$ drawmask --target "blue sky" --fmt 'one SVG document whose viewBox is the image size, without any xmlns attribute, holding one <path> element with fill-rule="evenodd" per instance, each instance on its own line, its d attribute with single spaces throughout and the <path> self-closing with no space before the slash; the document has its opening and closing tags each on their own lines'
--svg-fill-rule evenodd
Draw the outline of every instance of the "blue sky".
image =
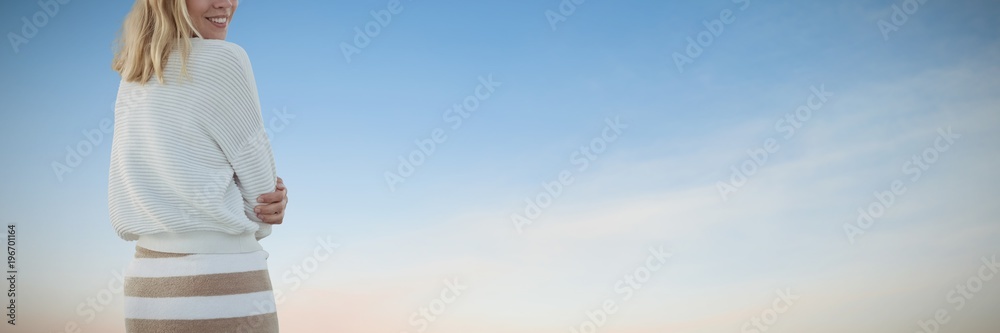
<svg viewBox="0 0 1000 333">
<path fill-rule="evenodd" d="M 269 128 L 278 170 L 291 191 L 287 220 L 265 241 L 276 287 L 288 286 L 281 274 L 310 253 L 314 238 L 330 236 L 343 244 L 341 251 L 281 307 L 283 329 L 313 329 L 310 308 L 331 308 L 346 318 L 337 328 L 350 331 L 406 330 L 409 313 L 432 298 L 443 277 L 462 276 L 473 291 L 431 327 L 440 332 L 511 330 L 525 332 L 563 330 L 586 319 L 585 312 L 614 296 L 614 281 L 643 261 L 647 246 L 666 246 L 676 255 L 602 330 L 732 332 L 769 305 L 776 289 L 792 288 L 803 294 L 801 304 L 777 320 L 783 331 L 917 331 L 917 322 L 942 307 L 953 311 L 949 331 L 986 332 L 999 298 L 998 281 L 989 282 L 968 307 L 956 312 L 944 299 L 950 288 L 973 275 L 982 256 L 1000 254 L 996 216 L 998 92 L 998 5 L 992 1 L 925 2 L 886 40 L 878 27 L 902 1 L 753 1 L 744 11 L 735 2 L 586 1 L 553 30 L 544 12 L 559 9 L 559 1 L 403 1 L 402 10 L 348 63 L 341 50 L 387 1 L 241 2 L 227 39 L 244 47 L 252 60 L 266 122 L 280 110 L 292 116 L 284 128 Z M 96 294 L 131 255 L 132 245 L 116 238 L 107 216 L 107 175 L 111 133 L 106 133 L 80 165 L 60 181 L 50 167 L 112 115 L 119 76 L 110 69 L 112 41 L 131 2 L 69 2 L 17 52 L 6 42 L 0 52 L 0 83 L 6 183 L 12 186 L 0 195 L 7 218 L 21 226 L 25 320 L 53 332 L 57 326 L 40 319 L 77 320 L 76 304 Z M 574 170 L 574 182 L 521 234 L 509 220 L 564 169 Z M 908 189 L 853 245 L 842 229 L 896 179 Z M 391 191 L 383 176 L 438 127 L 448 136 L 410 177 Z M 716 186 L 770 137 L 781 145 L 735 194 L 722 201 Z M 726 9 L 736 18 L 680 73 L 672 57 Z M 571 154 L 600 135 L 606 119 L 617 118 L 629 127 L 583 171 L 576 170 Z M 962 135 L 916 182 L 903 171 L 907 160 L 933 146 L 939 127 Z M 787 140 L 774 127 L 775 121 L 796 110 L 820 85 L 834 94 Z M 502 83 L 456 130 L 442 117 L 446 110 L 474 93 L 483 76 Z M 41 10 L 33 1 L 1 4 L 0 28 L 4 34 L 21 32 L 22 20 Z M 119 298 L 88 327 L 116 330 Z"/>
</svg>

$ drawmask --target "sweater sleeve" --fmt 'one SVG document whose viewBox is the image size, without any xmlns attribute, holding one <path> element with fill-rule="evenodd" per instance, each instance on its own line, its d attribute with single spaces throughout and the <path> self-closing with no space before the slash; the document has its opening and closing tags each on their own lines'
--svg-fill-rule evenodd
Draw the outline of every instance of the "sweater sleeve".
<svg viewBox="0 0 1000 333">
<path fill-rule="evenodd" d="M 225 155 L 235 174 L 234 178 L 243 198 L 243 208 L 245 215 L 259 226 L 254 236 L 259 240 L 271 234 L 271 225 L 263 222 L 257 217 L 254 208 L 258 205 L 257 198 L 261 195 L 276 190 L 276 167 L 268 137 L 264 125 L 255 81 L 249 58 L 244 50 L 236 44 L 229 44 L 231 57 L 221 57 L 218 75 L 225 76 L 222 81 L 232 83 L 219 86 L 216 97 L 218 114 L 213 113 L 219 126 L 212 126 L 209 131 Z"/>
</svg>

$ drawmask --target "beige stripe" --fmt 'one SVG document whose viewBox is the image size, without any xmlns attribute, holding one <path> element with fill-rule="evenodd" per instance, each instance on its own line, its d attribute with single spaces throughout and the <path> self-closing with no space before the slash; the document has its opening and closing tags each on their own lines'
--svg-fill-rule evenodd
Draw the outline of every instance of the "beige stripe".
<svg viewBox="0 0 1000 333">
<path fill-rule="evenodd" d="M 269 333 L 279 333 L 277 313 L 272 313 L 243 317 L 214 319 L 192 320 L 159 320 L 126 318 L 126 333 L 220 333 L 224 332 Z"/>
<path fill-rule="evenodd" d="M 126 277 L 124 290 L 125 296 L 138 297 L 182 297 L 232 295 L 272 290 L 268 269 L 244 272 L 194 275 L 188 276 L 162 277 Z"/>
<path fill-rule="evenodd" d="M 183 257 L 191 254 L 179 253 L 175 253 L 161 252 L 148 249 L 141 247 L 137 245 L 136 247 L 135 258 L 164 258 Z"/>
</svg>

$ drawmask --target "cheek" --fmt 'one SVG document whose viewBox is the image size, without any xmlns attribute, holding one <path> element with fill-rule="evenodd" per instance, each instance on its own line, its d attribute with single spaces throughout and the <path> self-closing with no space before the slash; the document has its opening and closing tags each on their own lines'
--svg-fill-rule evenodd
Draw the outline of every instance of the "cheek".
<svg viewBox="0 0 1000 333">
<path fill-rule="evenodd" d="M 187 6 L 189 14 L 193 17 L 202 17 L 204 13 L 205 13 L 209 10 L 211 6 L 210 1 L 202 0 L 187 0 Z"/>
</svg>

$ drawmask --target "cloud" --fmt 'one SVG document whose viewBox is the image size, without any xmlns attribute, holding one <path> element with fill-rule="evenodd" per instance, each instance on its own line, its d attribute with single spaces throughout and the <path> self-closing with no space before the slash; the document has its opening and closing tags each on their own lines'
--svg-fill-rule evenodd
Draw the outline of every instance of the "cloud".
<svg viewBox="0 0 1000 333">
<path fill-rule="evenodd" d="M 782 146 L 729 202 L 722 201 L 714 184 L 731 164 L 746 158 L 743 151 L 760 143 L 746 138 L 772 135 L 767 116 L 734 129 L 722 128 L 698 137 L 677 138 L 611 155 L 600 161 L 601 167 L 581 175 L 523 234 L 517 234 L 509 220 L 511 204 L 484 211 L 457 211 L 453 218 L 431 227 L 387 232 L 388 236 L 360 244 L 347 254 L 338 288 L 366 290 L 365 297 L 391 298 L 402 296 L 375 291 L 417 280 L 425 292 L 433 292 L 435 279 L 452 274 L 464 275 L 477 288 L 438 327 L 489 332 L 501 327 L 525 331 L 539 327 L 566 327 L 583 318 L 582 311 L 614 295 L 614 282 L 642 261 L 645 247 L 663 245 L 675 252 L 668 269 L 659 273 L 616 318 L 618 327 L 644 332 L 643 323 L 665 328 L 731 331 L 768 306 L 775 288 L 793 288 L 802 294 L 802 304 L 780 319 L 785 327 L 824 332 L 863 327 L 907 329 L 923 314 L 922 309 L 941 305 L 939 289 L 948 287 L 950 276 L 959 275 L 980 256 L 996 249 L 997 228 L 981 219 L 996 216 L 994 191 L 988 186 L 969 187 L 970 194 L 949 184 L 997 183 L 995 132 L 997 98 L 988 93 L 998 89 L 996 66 L 969 65 L 921 72 L 902 79 L 871 80 L 868 84 L 838 87 L 836 99 Z M 899 167 L 910 156 L 933 144 L 937 128 L 950 126 L 964 134 L 960 141 L 918 182 L 852 247 L 846 240 L 841 225 L 854 220 L 857 207 L 873 200 L 872 190 L 885 190 L 893 179 L 905 179 Z M 357 318 L 369 318 L 383 304 L 372 300 Z M 382 278 L 368 280 L 370 270 L 389 265 Z M 867 313 L 879 313 L 891 321 L 866 320 Z M 491 317 L 522 321 L 521 326 Z M 832 323 L 831 318 L 862 318 Z M 675 314 L 661 320 L 657 311 Z M 497 198 L 498 204 L 518 200 Z"/>
</svg>

